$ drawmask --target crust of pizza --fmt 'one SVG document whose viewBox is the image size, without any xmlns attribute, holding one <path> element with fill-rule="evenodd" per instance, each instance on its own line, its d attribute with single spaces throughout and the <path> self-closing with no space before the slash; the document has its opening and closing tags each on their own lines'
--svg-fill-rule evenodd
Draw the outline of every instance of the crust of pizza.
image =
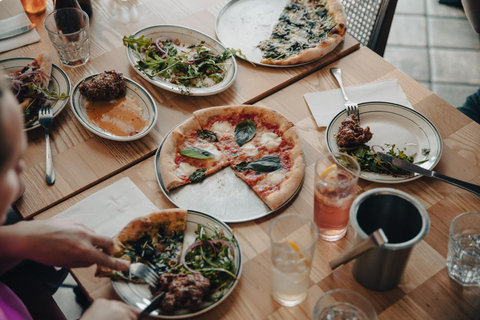
<svg viewBox="0 0 480 320">
<path fill-rule="evenodd" d="M 36 70 L 39 71 L 49 76 L 51 75 L 52 63 L 52 58 L 49 52 L 42 52 L 37 56 L 36 60 L 38 65 L 39 65 L 39 69 Z"/>
<path fill-rule="evenodd" d="M 323 40 L 315 47 L 304 50 L 283 60 L 277 60 L 270 58 L 266 59 L 262 58 L 260 62 L 262 63 L 276 65 L 289 65 L 306 63 L 315 60 L 319 59 L 331 52 L 344 40 L 346 33 L 346 16 L 342 4 L 337 0 L 325 0 L 328 4 L 328 9 L 329 13 L 333 14 L 337 25 L 334 29 L 330 31 L 328 37 L 324 40 Z"/>
<path fill-rule="evenodd" d="M 294 148 L 290 152 L 290 157 L 293 161 L 292 166 L 285 180 L 280 185 L 280 189 L 270 194 L 263 200 L 272 210 L 275 210 L 288 200 L 295 192 L 303 181 L 306 166 L 303 154 L 301 140 L 298 135 L 296 127 L 293 127 L 283 134 L 284 139 L 293 144 Z"/>
<path fill-rule="evenodd" d="M 188 119 L 169 134 L 163 144 L 160 156 L 160 171 L 164 185 L 167 191 L 179 186 L 186 184 L 186 182 L 175 174 L 177 167 L 175 163 L 175 159 L 178 147 L 183 141 L 185 135 L 192 131 L 196 131 L 201 129 L 197 120 L 193 118 Z"/>
<path fill-rule="evenodd" d="M 195 118 L 199 121 L 200 125 L 203 127 L 207 124 L 212 117 L 224 116 L 226 115 L 231 116 L 237 114 L 251 114 L 260 116 L 266 122 L 277 125 L 282 133 L 287 131 L 287 130 L 295 125 L 283 115 L 279 112 L 269 108 L 259 106 L 241 105 L 236 106 L 232 106 L 214 107 L 196 111 L 193 113 Z"/>
<path fill-rule="evenodd" d="M 147 234 L 153 236 L 157 234 L 159 226 L 163 226 L 167 235 L 185 231 L 187 211 L 188 210 L 176 208 L 174 209 L 167 209 L 136 218 L 131 221 L 113 238 L 114 245 L 114 249 L 112 256 L 129 261 L 131 261 L 130 257 L 123 254 L 124 243 L 131 241 L 135 241 Z M 113 269 L 101 266 L 97 266 L 95 277 L 108 277 L 112 276 Z"/>
<path fill-rule="evenodd" d="M 159 168 L 162 177 L 163 183 L 167 191 L 179 186 L 185 184 L 185 181 L 180 178 L 175 174 L 176 168 L 175 159 L 178 146 L 178 143 L 183 140 L 183 136 L 178 130 L 174 130 L 167 137 L 163 144 L 162 149 L 160 156 Z"/>
</svg>

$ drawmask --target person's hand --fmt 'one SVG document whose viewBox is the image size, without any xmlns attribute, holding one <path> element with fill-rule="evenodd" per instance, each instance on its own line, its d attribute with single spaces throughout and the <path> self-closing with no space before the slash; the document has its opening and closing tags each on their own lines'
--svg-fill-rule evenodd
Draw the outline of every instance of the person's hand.
<svg viewBox="0 0 480 320">
<path fill-rule="evenodd" d="M 124 260 L 114 258 L 110 256 L 113 250 L 113 242 L 111 238 L 99 235 L 82 224 L 70 220 L 54 219 L 43 221 L 29 221 L 21 222 L 5 228 L 11 228 L 16 230 L 10 230 L 13 238 L 11 242 L 13 247 L 12 254 L 16 254 L 16 258 L 33 260 L 44 264 L 66 268 L 87 267 L 91 265 L 96 264 L 111 268 L 117 270 L 126 271 L 129 267 L 129 262 Z"/>
<path fill-rule="evenodd" d="M 97 299 L 89 309 L 83 315 L 80 320 L 97 320 L 104 319 L 108 320 L 112 319 L 119 320 L 127 319 L 136 320 L 138 315 L 140 311 L 133 308 L 122 302 L 103 299 Z"/>
</svg>

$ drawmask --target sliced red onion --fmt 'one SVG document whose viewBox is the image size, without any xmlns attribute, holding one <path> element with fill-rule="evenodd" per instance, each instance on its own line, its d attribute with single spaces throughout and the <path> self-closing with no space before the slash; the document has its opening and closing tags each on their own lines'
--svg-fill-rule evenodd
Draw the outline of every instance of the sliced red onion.
<svg viewBox="0 0 480 320">
<path fill-rule="evenodd" d="M 233 246 L 226 240 L 220 239 L 216 239 L 214 240 L 210 240 L 208 241 L 214 244 L 217 243 L 222 243 L 220 244 L 227 245 L 229 247 L 233 257 L 235 255 L 234 252 Z"/>
<path fill-rule="evenodd" d="M 375 147 L 377 147 L 381 148 L 382 151 L 384 151 L 384 148 L 382 146 L 378 145 L 373 145 L 371 148 L 374 153 L 378 152 L 376 150 L 375 152 Z"/>
</svg>

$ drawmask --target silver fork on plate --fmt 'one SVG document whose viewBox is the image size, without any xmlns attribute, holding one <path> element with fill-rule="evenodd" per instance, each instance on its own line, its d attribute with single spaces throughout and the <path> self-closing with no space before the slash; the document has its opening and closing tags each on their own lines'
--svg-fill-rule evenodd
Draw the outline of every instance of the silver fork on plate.
<svg viewBox="0 0 480 320">
<path fill-rule="evenodd" d="M 349 100 L 345 92 L 345 91 L 342 80 L 341 73 L 341 69 L 339 68 L 331 68 L 330 71 L 334 76 L 339 84 L 345 100 L 345 108 L 347 112 L 347 116 L 348 115 L 354 114 L 357 118 L 360 123 L 360 121 L 359 108 L 357 103 L 354 103 L 350 101 Z"/>
<path fill-rule="evenodd" d="M 142 263 L 134 263 L 130 265 L 130 272 L 137 277 L 145 281 L 149 285 L 155 288 L 159 285 L 159 281 L 160 279 L 154 269 Z M 142 312 L 138 315 L 137 320 L 142 319 L 150 314 L 150 313 L 158 308 L 163 298 L 166 293 L 167 292 L 163 291 L 150 301 L 150 304 L 142 310 Z"/>
<path fill-rule="evenodd" d="M 53 122 L 54 117 L 53 116 L 53 112 L 51 104 L 48 102 L 39 110 L 39 122 L 45 130 L 46 146 L 46 164 L 45 169 L 46 177 L 46 181 L 48 185 L 53 185 L 56 179 L 51 152 L 50 144 L 49 129 Z"/>
<path fill-rule="evenodd" d="M 130 266 L 130 272 L 135 276 L 141 279 L 154 288 L 158 286 L 160 278 L 159 277 L 156 273 L 154 269 L 142 263 L 132 263 Z"/>
</svg>

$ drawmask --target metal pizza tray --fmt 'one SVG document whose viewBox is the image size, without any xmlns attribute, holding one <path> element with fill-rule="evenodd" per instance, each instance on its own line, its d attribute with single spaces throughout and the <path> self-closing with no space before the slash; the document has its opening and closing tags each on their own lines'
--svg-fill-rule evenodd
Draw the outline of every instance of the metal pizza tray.
<svg viewBox="0 0 480 320">
<path fill-rule="evenodd" d="M 273 27 L 277 22 L 288 0 L 232 0 L 224 6 L 218 15 L 216 21 L 216 33 L 217 37 L 226 47 L 234 49 L 240 49 L 245 56 L 252 62 L 258 65 L 283 68 L 288 67 L 295 67 L 314 62 L 315 60 L 306 63 L 290 65 L 273 65 L 260 63 L 262 56 L 262 51 L 257 46 L 261 41 L 269 38 L 272 31 Z"/>
<path fill-rule="evenodd" d="M 165 141 L 172 131 L 183 123 L 182 122 L 171 130 L 165 137 L 159 147 L 155 155 L 154 163 L 157 180 L 161 189 L 167 198 L 177 207 L 196 211 L 207 212 L 212 216 L 226 223 L 236 223 L 254 220 L 265 216 L 279 210 L 288 204 L 300 190 L 303 184 L 303 179 L 297 189 L 288 200 L 275 210 L 271 210 L 256 194 L 249 185 L 235 175 L 234 170 L 229 167 L 224 168 L 214 174 L 207 177 L 202 182 L 189 184 L 179 187 L 167 192 L 164 185 L 160 170 L 160 154 Z"/>
</svg>

